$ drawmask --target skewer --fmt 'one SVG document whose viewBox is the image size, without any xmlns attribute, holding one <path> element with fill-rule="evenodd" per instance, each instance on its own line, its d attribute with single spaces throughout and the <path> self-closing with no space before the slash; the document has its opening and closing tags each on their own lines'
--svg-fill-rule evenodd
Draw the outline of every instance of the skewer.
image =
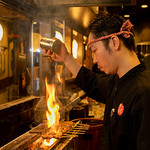
<svg viewBox="0 0 150 150">
<path fill-rule="evenodd" d="M 78 135 L 72 135 L 74 134 L 70 135 L 64 135 L 60 137 L 63 138 L 67 138 L 74 137 L 78 137 Z M 52 137 L 41 137 L 44 139 L 50 139 L 54 137 Z M 57 137 L 55 137 L 56 138 L 57 140 Z M 58 139 L 59 139 L 60 138 L 58 138 Z"/>
<path fill-rule="evenodd" d="M 29 131 L 29 133 L 34 134 L 41 134 L 43 132 L 41 131 Z"/>
<path fill-rule="evenodd" d="M 80 130 L 88 130 L 90 128 L 88 127 L 76 127 L 73 129 Z"/>
<path fill-rule="evenodd" d="M 78 137 L 78 135 L 65 135 L 67 136 L 64 135 L 60 138 L 67 138 L 74 137 Z"/>
<path fill-rule="evenodd" d="M 69 131 L 65 133 L 61 136 L 57 138 L 58 137 L 54 137 L 58 139 L 65 138 L 70 138 L 79 137 L 77 136 L 81 134 L 85 134 L 86 130 L 90 129 L 89 128 L 89 125 L 85 124 L 82 124 L 82 121 L 80 120 L 77 122 L 73 125 L 72 124 L 72 129 Z M 29 133 L 36 134 L 41 134 L 41 136 L 49 130 L 49 128 L 47 128 L 43 131 L 44 130 L 40 131 L 42 130 L 38 131 L 40 130 L 35 130 L 34 132 L 34 130 L 29 132 Z M 44 139 L 49 139 L 53 138 L 53 134 L 52 136 L 46 137 L 41 137 Z"/>
<path fill-rule="evenodd" d="M 78 132 L 82 133 L 81 132 L 85 133 L 87 131 L 77 130 L 73 130 L 68 133 L 77 132 L 78 134 Z"/>
</svg>

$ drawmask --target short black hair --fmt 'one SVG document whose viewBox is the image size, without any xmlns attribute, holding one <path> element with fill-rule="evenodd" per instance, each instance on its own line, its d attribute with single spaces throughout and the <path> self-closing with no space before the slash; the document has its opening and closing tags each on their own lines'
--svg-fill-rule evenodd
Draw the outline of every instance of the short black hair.
<svg viewBox="0 0 150 150">
<path fill-rule="evenodd" d="M 120 29 L 125 21 L 126 21 L 123 17 L 119 16 L 116 15 L 116 16 L 110 14 L 104 15 L 103 16 L 99 15 L 97 15 L 97 16 L 90 24 L 88 29 L 89 33 L 93 33 L 96 37 L 97 38 L 108 35 L 113 33 L 117 33 L 120 32 Z M 119 37 L 118 38 L 122 40 L 124 44 L 128 49 L 132 51 L 133 49 L 135 52 L 135 42 L 133 37 L 131 34 L 129 38 L 125 38 L 122 34 L 117 36 Z M 109 39 L 110 38 L 102 40 L 104 43 L 106 47 L 108 47 Z M 133 33 L 134 36 L 134 34 L 132 28 L 131 30 L 129 31 Z"/>
</svg>

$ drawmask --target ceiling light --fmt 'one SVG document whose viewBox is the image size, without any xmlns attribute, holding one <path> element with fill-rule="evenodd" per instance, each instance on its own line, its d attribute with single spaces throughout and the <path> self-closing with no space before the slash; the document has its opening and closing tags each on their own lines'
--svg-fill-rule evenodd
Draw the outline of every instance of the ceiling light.
<svg viewBox="0 0 150 150">
<path fill-rule="evenodd" d="M 37 22 L 33 22 L 34 25 L 38 23 Z"/>
<path fill-rule="evenodd" d="M 3 36 L 3 29 L 1 23 L 0 26 L 0 42 Z"/>
<path fill-rule="evenodd" d="M 124 15 L 124 18 L 129 18 L 131 16 L 129 15 Z"/>
<path fill-rule="evenodd" d="M 73 38 L 72 45 L 72 54 L 75 59 L 77 59 L 77 54 L 78 44 L 76 40 L 74 39 Z"/>
<path fill-rule="evenodd" d="M 57 31 L 55 31 L 55 37 L 62 41 L 63 43 L 63 38 L 61 33 Z"/>
<path fill-rule="evenodd" d="M 149 6 L 147 5 L 141 5 L 141 8 L 147 8 Z"/>
<path fill-rule="evenodd" d="M 73 30 L 73 35 L 77 36 L 77 31 Z"/>
</svg>

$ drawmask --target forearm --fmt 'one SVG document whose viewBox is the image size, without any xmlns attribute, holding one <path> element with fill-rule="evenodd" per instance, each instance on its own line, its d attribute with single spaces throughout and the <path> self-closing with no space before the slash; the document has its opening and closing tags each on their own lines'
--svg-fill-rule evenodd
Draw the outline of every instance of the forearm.
<svg viewBox="0 0 150 150">
<path fill-rule="evenodd" d="M 64 62 L 65 65 L 75 77 L 76 77 L 79 71 L 82 66 L 82 65 L 77 62 L 69 53 L 66 57 L 66 58 Z"/>
</svg>

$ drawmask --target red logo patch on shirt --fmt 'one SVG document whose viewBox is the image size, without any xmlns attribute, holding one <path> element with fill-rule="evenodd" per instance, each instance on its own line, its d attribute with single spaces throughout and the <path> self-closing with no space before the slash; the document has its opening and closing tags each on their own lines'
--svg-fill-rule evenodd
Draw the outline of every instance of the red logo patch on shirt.
<svg viewBox="0 0 150 150">
<path fill-rule="evenodd" d="M 120 105 L 118 107 L 118 111 L 117 111 L 119 116 L 121 116 L 123 114 L 124 110 L 124 106 L 121 102 Z"/>
</svg>

